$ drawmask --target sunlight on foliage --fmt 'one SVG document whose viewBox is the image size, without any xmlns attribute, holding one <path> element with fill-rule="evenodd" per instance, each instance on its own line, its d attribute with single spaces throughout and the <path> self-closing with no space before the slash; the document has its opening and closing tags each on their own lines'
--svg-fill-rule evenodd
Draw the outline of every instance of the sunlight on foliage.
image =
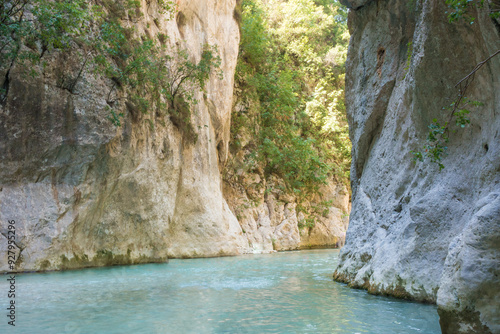
<svg viewBox="0 0 500 334">
<path fill-rule="evenodd" d="M 232 116 L 232 153 L 242 150 L 246 152 L 247 169 L 262 167 L 266 177 L 273 174 L 277 175 L 285 181 L 286 191 L 294 194 L 299 202 L 313 193 L 317 193 L 326 180 L 331 177 L 348 184 L 350 161 L 350 147 L 344 101 L 345 62 L 349 37 L 346 24 L 346 12 L 337 1 L 285 0 L 242 0 L 242 7 L 240 55 L 235 76 L 237 101 Z M 252 138 L 248 139 L 244 132 L 253 130 Z"/>
</svg>

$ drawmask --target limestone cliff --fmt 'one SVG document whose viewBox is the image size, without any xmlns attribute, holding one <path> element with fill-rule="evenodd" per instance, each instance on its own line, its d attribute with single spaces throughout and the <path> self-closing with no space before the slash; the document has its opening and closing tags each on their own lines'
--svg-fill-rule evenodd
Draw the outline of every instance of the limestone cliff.
<svg viewBox="0 0 500 334">
<path fill-rule="evenodd" d="M 351 9 L 349 19 L 351 41 L 348 57 L 346 91 L 353 157 L 351 175 L 353 202 L 346 242 L 333 278 L 370 291 L 438 304 L 441 326 L 444 333 L 500 333 L 500 210 L 500 57 L 493 58 L 477 72 L 468 92 L 470 99 L 481 101 L 485 105 L 470 113 L 470 126 L 451 133 L 443 171 L 429 162 L 414 164 L 410 150 L 421 150 L 433 118 L 444 118 L 442 108 L 449 105 L 457 96 L 456 83 L 472 71 L 475 65 L 487 58 L 500 48 L 500 33 L 498 22 L 488 16 L 488 3 L 480 10 L 471 7 L 471 15 L 477 18 L 474 24 L 465 22 L 449 23 L 446 14 L 447 8 L 443 1 L 343 1 Z"/>
<path fill-rule="evenodd" d="M 310 197 L 305 205 L 308 212 L 317 211 L 314 227 L 304 226 L 305 215 L 297 209 L 297 201 L 294 196 L 280 189 L 284 189 L 283 180 L 273 174 L 267 178 L 257 170 L 253 172 L 238 170 L 234 171 L 227 167 L 223 185 L 223 192 L 229 206 L 237 217 L 245 237 L 248 241 L 248 245 L 253 253 L 302 249 L 307 248 L 334 248 L 343 246 L 348 223 L 348 217 L 350 208 L 349 195 L 345 185 L 332 179 L 320 189 L 320 193 Z M 321 206 L 322 202 L 329 205 Z M 234 173 L 229 178 L 228 173 Z"/>
<path fill-rule="evenodd" d="M 126 115 L 121 127 L 116 127 L 108 120 L 109 112 L 105 110 L 107 93 L 113 82 L 85 71 L 72 92 L 57 84 L 61 72 L 74 71 L 79 66 L 71 55 L 54 52 L 43 55 L 46 66 L 35 79 L 22 75 L 15 65 L 1 73 L 2 87 L 8 87 L 8 93 L 0 108 L 0 271 L 6 271 L 7 220 L 15 220 L 17 253 L 21 256 L 16 268 L 21 271 L 61 269 L 127 263 L 163 261 L 169 257 L 213 256 L 239 254 L 248 248 L 237 220 L 228 207 L 222 195 L 219 162 L 226 159 L 233 90 L 233 76 L 238 52 L 239 32 L 234 16 L 235 0 L 178 0 L 175 19 L 159 21 L 154 1 L 140 1 L 145 20 L 134 27 L 139 34 L 167 34 L 169 45 L 185 47 L 194 63 L 200 59 L 203 44 L 217 45 L 224 75 L 222 81 L 213 73 L 206 85 L 206 95 L 197 90 L 194 97 L 198 100 L 191 120 L 198 134 L 197 143 L 188 143 L 167 115 L 150 115 L 138 117 L 127 110 L 128 106 L 121 99 L 117 108 Z"/>
</svg>

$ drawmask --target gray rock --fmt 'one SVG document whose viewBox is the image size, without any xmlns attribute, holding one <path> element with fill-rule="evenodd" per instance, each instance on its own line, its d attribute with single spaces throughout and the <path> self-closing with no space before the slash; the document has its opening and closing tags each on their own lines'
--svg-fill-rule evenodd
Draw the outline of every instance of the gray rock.
<svg viewBox="0 0 500 334">
<path fill-rule="evenodd" d="M 488 332 L 500 333 L 500 314 L 499 310 L 500 290 L 500 193 L 491 193 L 476 203 L 472 217 L 459 235 L 450 243 L 438 294 L 440 322 L 444 332 L 453 333 Z"/>
<path fill-rule="evenodd" d="M 52 52 L 46 55 L 47 67 L 35 80 L 22 75 L 15 66 L 9 73 L 9 91 L 6 102 L 0 106 L 0 229 L 3 235 L 8 220 L 16 220 L 17 242 L 22 258 L 16 269 L 20 271 L 64 269 L 106 265 L 164 261 L 169 257 L 183 257 L 233 255 L 247 251 L 248 247 L 237 220 L 228 207 L 222 195 L 219 166 L 226 158 L 233 90 L 233 77 L 237 58 L 239 38 L 238 24 L 233 17 L 236 0 L 214 1 L 188 0 L 178 2 L 179 15 L 184 15 L 182 20 L 173 19 L 156 26 L 154 11 L 149 11 L 145 21 L 136 25 L 137 32 L 148 30 L 149 34 L 167 33 L 170 47 L 177 45 L 187 49 L 192 60 L 200 60 L 203 43 L 218 45 L 225 77 L 220 81 L 214 73 L 206 84 L 206 93 L 194 92 L 198 102 L 191 118 L 199 137 L 195 144 L 188 143 L 167 115 L 132 116 L 124 102 L 117 102 L 116 108 L 126 114 L 122 127 L 115 128 L 107 118 L 106 96 L 111 86 L 110 80 L 96 77 L 85 70 L 73 93 L 56 86 L 62 73 L 78 68 L 78 58 L 73 54 L 67 56 Z M 6 271 L 4 253 L 6 239 L 0 236 L 0 271 Z"/>
<path fill-rule="evenodd" d="M 291 250 L 306 248 L 316 248 L 339 247 L 344 244 L 347 225 L 347 219 L 350 208 L 349 195 L 345 185 L 332 180 L 322 187 L 319 193 L 312 195 L 304 205 L 321 207 L 320 202 L 330 202 L 327 208 L 328 214 L 316 215 L 316 222 L 313 228 L 304 227 L 299 229 L 299 225 L 305 218 L 303 213 L 296 210 L 297 204 L 296 198 L 292 195 L 280 190 L 278 185 L 284 186 L 283 180 L 273 174 L 266 180 L 258 174 L 242 171 L 241 175 L 242 181 L 225 180 L 223 186 L 223 192 L 229 206 L 238 218 L 251 252 L 256 253 Z"/>
<path fill-rule="evenodd" d="M 500 189 L 500 56 L 494 58 L 478 72 L 467 96 L 485 104 L 470 114 L 471 126 L 450 134 L 447 155 L 443 160 L 446 169 L 440 171 L 436 164 L 412 162 L 411 150 L 422 150 L 432 118 L 445 119 L 442 108 L 449 105 L 458 95 L 454 85 L 479 63 L 500 48 L 500 35 L 486 8 L 471 14 L 478 19 L 472 25 L 465 22 L 449 23 L 446 16 L 446 6 L 443 1 L 391 1 L 367 2 L 361 7 L 353 0 L 349 20 L 351 39 L 347 63 L 346 94 L 353 159 L 351 173 L 353 200 L 347 237 L 334 278 L 356 287 L 363 287 L 374 293 L 437 303 L 444 333 L 479 333 L 498 332 L 499 285 L 498 212 L 500 205 L 496 197 Z"/>
</svg>

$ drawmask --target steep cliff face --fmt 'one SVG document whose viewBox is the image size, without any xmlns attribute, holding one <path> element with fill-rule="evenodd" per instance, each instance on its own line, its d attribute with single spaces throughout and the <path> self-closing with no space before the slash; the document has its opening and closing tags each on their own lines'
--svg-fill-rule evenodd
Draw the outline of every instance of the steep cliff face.
<svg viewBox="0 0 500 334">
<path fill-rule="evenodd" d="M 442 108 L 453 102 L 457 95 L 456 83 L 472 71 L 475 65 L 500 48 L 499 24 L 488 16 L 488 3 L 482 10 L 471 9 L 476 22 L 472 24 L 461 22 L 450 24 L 447 19 L 445 1 L 345 1 L 351 9 L 349 23 L 352 37 L 348 57 L 346 90 L 353 159 L 351 173 L 353 201 L 347 238 L 334 278 L 373 292 L 437 303 L 443 333 L 499 332 L 500 269 L 498 265 L 500 257 L 500 81 L 500 56 L 493 58 L 479 70 L 468 92 L 468 96 L 485 104 L 470 114 L 470 126 L 451 133 L 443 171 L 430 162 L 413 164 L 411 150 L 420 150 L 426 139 L 433 118 L 445 119 Z"/>
<path fill-rule="evenodd" d="M 177 1 L 178 9 L 175 19 L 159 21 L 154 2 L 142 1 L 143 22 L 135 27 L 139 33 L 150 34 L 164 33 L 169 36 L 168 43 L 186 48 L 193 62 L 199 61 L 203 44 L 217 45 L 224 75 L 222 81 L 213 73 L 206 85 L 206 95 L 199 91 L 193 96 L 198 100 L 191 120 L 199 137 L 195 144 L 188 142 L 167 115 L 150 115 L 138 117 L 127 111 L 126 104 L 121 99 L 116 108 L 126 115 L 121 127 L 116 128 L 108 119 L 109 112 L 105 110 L 107 93 L 112 82 L 85 71 L 72 93 L 56 84 L 61 72 L 79 67 L 75 57 L 54 52 L 43 56 L 48 64 L 36 79 L 22 75 L 15 66 L 2 72 L 2 85 L 8 88 L 8 93 L 0 108 L 0 213 L 1 229 L 0 244 L 1 254 L 0 271 L 7 270 L 6 248 L 7 220 L 15 220 L 17 253 L 21 255 L 17 265 L 17 270 L 61 269 L 87 266 L 162 261 L 170 257 L 212 256 L 238 254 L 249 248 L 236 218 L 229 209 L 223 197 L 219 166 L 226 158 L 233 91 L 233 77 L 238 52 L 239 34 L 234 15 L 235 0 L 216 1 L 187 0 Z"/>
</svg>

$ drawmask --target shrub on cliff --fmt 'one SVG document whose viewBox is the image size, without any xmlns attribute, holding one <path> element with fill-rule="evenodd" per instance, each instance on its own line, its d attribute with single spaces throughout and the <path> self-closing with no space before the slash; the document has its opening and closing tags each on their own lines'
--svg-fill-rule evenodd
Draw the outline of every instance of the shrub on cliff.
<svg viewBox="0 0 500 334">
<path fill-rule="evenodd" d="M 118 100 L 126 100 L 127 109 L 137 113 L 168 114 L 172 121 L 190 142 L 196 141 L 197 136 L 191 122 L 191 106 L 196 103 L 193 92 L 197 90 L 203 90 L 212 70 L 219 68 L 221 60 L 216 46 L 204 45 L 199 63 L 192 62 L 186 51 L 179 47 L 172 49 L 166 47 L 167 36 L 163 34 L 152 36 L 145 34 L 138 34 L 134 27 L 141 22 L 147 27 L 141 7 L 141 1 L 124 0 L 120 1 L 98 0 L 95 3 L 87 0 L 15 0 L 0 2 L 0 68 L 6 71 L 3 87 L 0 91 L 0 102 L 4 100 L 8 92 L 10 68 L 16 65 L 26 74 L 37 76 L 46 65 L 44 55 L 48 52 L 70 52 L 79 58 L 81 65 L 70 73 L 63 73 L 57 84 L 61 88 L 73 93 L 77 83 L 84 71 L 93 71 L 95 75 L 101 75 L 112 80 L 107 95 L 107 107 L 110 121 L 120 127 L 123 114 L 123 105 L 117 108 Z M 154 12 L 157 16 L 168 20 L 172 18 L 175 10 L 174 2 L 165 0 L 147 1 L 148 8 L 154 5 Z M 154 18 L 155 25 L 159 25 L 159 18 Z"/>
</svg>

